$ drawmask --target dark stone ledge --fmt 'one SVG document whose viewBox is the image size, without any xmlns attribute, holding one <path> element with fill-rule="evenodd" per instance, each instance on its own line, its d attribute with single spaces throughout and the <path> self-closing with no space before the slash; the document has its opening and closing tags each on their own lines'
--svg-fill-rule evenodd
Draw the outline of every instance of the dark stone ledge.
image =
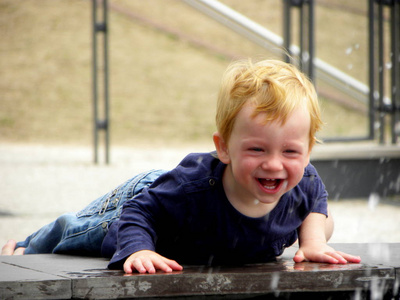
<svg viewBox="0 0 400 300">
<path fill-rule="evenodd" d="M 18 256 L 0 256 L 0 299 L 84 299 L 149 298 L 158 299 L 167 297 L 187 299 L 197 298 L 212 299 L 273 299 L 277 298 L 290 299 L 362 299 L 366 298 L 381 299 L 399 299 L 400 267 L 400 244 L 334 244 L 336 249 L 362 256 L 363 261 L 359 264 L 334 265 L 304 262 L 296 264 L 291 260 L 297 247 L 290 248 L 275 262 L 237 267 L 220 267 L 186 266 L 182 272 L 126 275 L 121 271 L 107 270 L 107 260 L 100 258 L 50 254 Z"/>
</svg>

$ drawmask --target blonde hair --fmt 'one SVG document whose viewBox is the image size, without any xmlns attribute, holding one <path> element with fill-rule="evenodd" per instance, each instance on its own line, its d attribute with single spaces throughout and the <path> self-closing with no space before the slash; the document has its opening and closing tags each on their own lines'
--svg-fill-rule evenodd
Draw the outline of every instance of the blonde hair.
<svg viewBox="0 0 400 300">
<path fill-rule="evenodd" d="M 253 64 L 250 60 L 233 62 L 227 69 L 223 77 L 218 98 L 216 118 L 217 129 L 226 143 L 228 143 L 237 115 L 245 103 L 249 101 L 255 105 L 254 117 L 259 113 L 263 112 L 267 115 L 265 122 L 274 121 L 279 121 L 284 125 L 289 114 L 299 107 L 306 107 L 310 115 L 311 123 L 309 137 L 309 148 L 310 152 L 317 139 L 315 136 L 316 132 L 320 130 L 322 123 L 317 95 L 314 87 L 310 80 L 294 66 L 277 60 L 265 60 Z"/>
</svg>

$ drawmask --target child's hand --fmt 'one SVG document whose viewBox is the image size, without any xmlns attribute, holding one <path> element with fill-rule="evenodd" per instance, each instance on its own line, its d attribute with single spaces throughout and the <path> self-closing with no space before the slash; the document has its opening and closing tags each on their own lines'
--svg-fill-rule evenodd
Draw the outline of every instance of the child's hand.
<svg viewBox="0 0 400 300">
<path fill-rule="evenodd" d="M 134 269 L 140 273 L 145 273 L 147 272 L 153 274 L 156 272 L 156 269 L 164 271 L 164 272 L 181 271 L 183 267 L 173 260 L 168 259 L 164 257 L 153 251 L 147 250 L 143 250 L 134 253 L 127 258 L 123 266 L 125 272 L 129 274 L 133 273 Z"/>
<path fill-rule="evenodd" d="M 299 249 L 296 253 L 293 259 L 296 263 L 307 261 L 336 264 L 358 263 L 362 260 L 359 256 L 355 256 L 338 251 L 335 250 L 324 242 L 320 241 L 309 241 L 302 243 Z"/>
</svg>

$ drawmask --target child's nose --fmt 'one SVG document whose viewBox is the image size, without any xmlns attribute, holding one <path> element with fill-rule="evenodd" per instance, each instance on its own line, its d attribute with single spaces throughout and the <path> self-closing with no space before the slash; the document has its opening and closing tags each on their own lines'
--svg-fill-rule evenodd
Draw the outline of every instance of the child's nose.
<svg viewBox="0 0 400 300">
<path fill-rule="evenodd" d="M 283 169 L 282 161 L 281 160 L 278 155 L 268 155 L 264 160 L 262 166 L 263 169 L 270 171 L 279 171 Z"/>
</svg>

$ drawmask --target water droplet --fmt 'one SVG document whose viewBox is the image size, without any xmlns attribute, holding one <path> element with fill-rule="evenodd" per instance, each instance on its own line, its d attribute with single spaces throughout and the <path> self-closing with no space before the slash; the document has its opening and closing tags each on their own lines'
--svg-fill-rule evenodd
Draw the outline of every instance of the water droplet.
<svg viewBox="0 0 400 300">
<path fill-rule="evenodd" d="M 391 104 L 391 99 L 388 97 L 384 97 L 383 100 L 384 104 L 389 105 Z"/>
<path fill-rule="evenodd" d="M 368 200 L 368 206 L 371 211 L 374 211 L 379 203 L 380 199 L 379 195 L 376 193 L 371 193 Z"/>
<path fill-rule="evenodd" d="M 357 288 L 354 294 L 354 298 L 352 299 L 356 300 L 360 300 L 362 299 L 361 296 L 362 296 L 361 294 L 362 290 L 361 288 Z"/>
<path fill-rule="evenodd" d="M 400 122 L 397 122 L 395 126 L 395 130 L 396 134 L 400 134 Z"/>
<path fill-rule="evenodd" d="M 271 284 L 270 285 L 271 289 L 275 290 L 278 286 L 279 281 L 280 277 L 279 273 L 273 273 L 272 276 Z"/>
<path fill-rule="evenodd" d="M 310 57 L 308 52 L 303 52 L 302 58 L 303 62 L 308 62 Z"/>
<path fill-rule="evenodd" d="M 202 162 L 203 158 L 203 156 L 201 156 L 197 159 L 197 163 L 200 164 Z"/>
<path fill-rule="evenodd" d="M 331 167 L 336 168 L 337 168 L 339 163 L 339 160 L 334 160 L 333 162 L 333 166 Z"/>
<path fill-rule="evenodd" d="M 393 288 L 393 295 L 397 295 L 397 294 L 399 290 L 400 284 L 400 280 L 396 280 Z"/>
<path fill-rule="evenodd" d="M 284 180 L 284 181 L 282 185 L 282 189 L 286 189 L 286 188 L 288 184 L 287 180 Z"/>
<path fill-rule="evenodd" d="M 389 244 L 379 243 L 370 243 L 372 244 L 368 244 L 368 255 L 372 257 L 373 259 L 377 259 L 383 263 L 386 262 L 390 262 L 391 258 L 390 257 L 390 249 L 388 245 Z"/>
<path fill-rule="evenodd" d="M 272 290 L 274 290 L 275 297 L 278 297 L 280 292 L 278 291 L 280 290 L 277 290 L 280 278 L 280 277 L 279 273 L 274 273 L 273 272 L 271 281 L 270 286 Z"/>
<path fill-rule="evenodd" d="M 384 281 L 380 281 L 378 278 L 374 277 L 373 277 L 371 281 L 371 299 L 383 299 L 383 297 Z"/>
</svg>

